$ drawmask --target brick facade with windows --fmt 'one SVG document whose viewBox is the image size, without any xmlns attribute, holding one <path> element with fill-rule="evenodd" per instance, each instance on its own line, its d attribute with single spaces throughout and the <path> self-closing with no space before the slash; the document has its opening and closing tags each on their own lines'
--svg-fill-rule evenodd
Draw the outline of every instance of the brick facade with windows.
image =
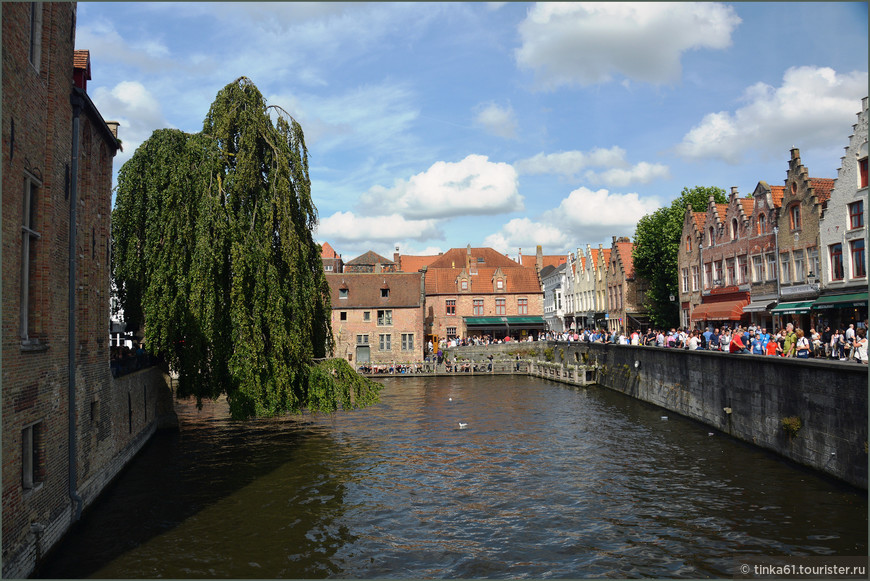
<svg viewBox="0 0 870 581">
<path fill-rule="evenodd" d="M 422 361 L 424 350 L 423 307 L 423 273 L 346 273 L 327 273 L 326 278 L 330 288 L 332 308 L 332 329 L 335 342 L 334 356 L 344 358 L 357 368 L 364 364 L 418 363 Z"/>
<path fill-rule="evenodd" d="M 628 333 L 636 329 L 646 330 L 648 326 L 646 310 L 644 306 L 645 294 L 648 288 L 648 282 L 641 277 L 637 277 L 634 270 L 632 253 L 634 245 L 628 238 L 622 238 L 613 237 L 605 279 L 605 284 L 608 318 L 607 323 L 608 329 L 612 332 L 624 332 Z"/>
<path fill-rule="evenodd" d="M 156 429 L 160 375 L 145 371 L 135 375 L 137 381 L 111 379 L 108 338 L 109 318 L 111 178 L 113 158 L 119 148 L 115 124 L 107 124 L 88 97 L 85 87 L 91 71 L 88 51 L 74 51 L 76 10 L 75 3 L 3 3 L 2 7 L 3 76 L 2 143 L 3 168 L 2 417 L 3 426 L 2 547 L 3 577 L 25 577 Z M 70 262 L 75 266 L 73 329 L 70 325 Z M 74 209 L 76 229 L 69 228 Z"/>
</svg>

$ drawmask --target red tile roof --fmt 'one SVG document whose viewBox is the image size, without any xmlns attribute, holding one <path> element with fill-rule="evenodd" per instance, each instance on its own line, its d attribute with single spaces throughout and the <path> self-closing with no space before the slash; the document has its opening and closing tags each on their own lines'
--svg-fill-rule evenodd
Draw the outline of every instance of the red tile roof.
<svg viewBox="0 0 870 581">
<path fill-rule="evenodd" d="M 560 255 L 542 255 L 542 268 L 548 266 L 556 267 L 567 262 L 567 257 Z M 526 267 L 530 267 L 534 268 L 536 264 L 536 255 L 524 255 L 522 258 L 522 265 Z"/>
<path fill-rule="evenodd" d="M 699 232 L 703 232 L 707 214 L 704 212 L 692 212 L 695 225 Z"/>
<path fill-rule="evenodd" d="M 634 278 L 633 257 L 632 252 L 634 244 L 630 242 L 618 242 L 614 244 L 614 246 L 617 252 L 617 258 L 622 264 L 626 279 L 630 279 Z"/>
<path fill-rule="evenodd" d="M 810 185 L 815 191 L 817 198 L 820 203 L 826 202 L 829 198 L 834 186 L 835 180 L 828 178 L 809 178 Z"/>
<path fill-rule="evenodd" d="M 744 214 L 747 216 L 751 216 L 753 212 L 754 208 L 754 198 L 741 198 L 739 201 L 743 207 Z"/>
<path fill-rule="evenodd" d="M 784 196 L 785 192 L 785 186 L 770 186 L 774 208 L 778 208 L 781 207 L 782 200 Z"/>
<path fill-rule="evenodd" d="M 387 307 L 396 308 L 421 306 L 421 273 L 327 273 L 325 276 L 330 288 L 331 301 L 333 310 L 339 310 L 343 308 Z M 382 298 L 381 291 L 385 280 L 390 292 L 388 298 Z M 347 298 L 342 299 L 339 292 L 340 288 L 347 288 Z"/>
<path fill-rule="evenodd" d="M 428 266 L 437 259 L 441 255 L 422 256 L 404 255 L 400 255 L 399 260 L 399 270 L 403 272 L 416 272 L 423 268 Z"/>
<path fill-rule="evenodd" d="M 470 293 L 479 294 L 494 293 L 492 278 L 498 268 L 505 275 L 505 288 L 503 292 L 510 294 L 542 292 L 535 267 L 525 267 L 490 248 L 471 248 L 471 264 L 478 273 L 470 277 L 471 283 Z M 467 248 L 456 248 L 446 252 L 428 265 L 425 284 L 427 295 L 446 294 L 458 294 L 456 279 L 466 266 Z M 483 262 L 477 259 L 483 257 Z"/>
<path fill-rule="evenodd" d="M 720 220 L 724 222 L 725 220 L 728 207 L 728 203 L 720 204 L 715 204 L 715 208 Z"/>
</svg>

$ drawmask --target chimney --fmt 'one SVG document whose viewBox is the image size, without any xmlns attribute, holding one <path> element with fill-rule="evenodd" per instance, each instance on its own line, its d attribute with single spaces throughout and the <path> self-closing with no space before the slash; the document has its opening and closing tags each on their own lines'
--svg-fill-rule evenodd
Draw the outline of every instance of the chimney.
<svg viewBox="0 0 870 581">
<path fill-rule="evenodd" d="M 119 122 L 115 121 L 105 121 L 106 124 L 112 133 L 116 140 L 118 137 L 118 128 L 120 124 Z"/>
<path fill-rule="evenodd" d="M 522 250 L 520 246 L 518 254 L 518 262 L 521 266 L 522 264 Z"/>
<path fill-rule="evenodd" d="M 537 244 L 536 251 L 536 262 L 535 264 L 537 272 L 541 271 L 543 267 L 543 261 L 542 246 Z"/>
<path fill-rule="evenodd" d="M 612 236 L 612 244 L 615 244 L 617 242 L 617 238 L 616 236 Z"/>
<path fill-rule="evenodd" d="M 400 247 L 397 245 L 395 248 L 394 257 L 393 255 L 393 260 L 398 266 L 400 263 Z"/>
</svg>

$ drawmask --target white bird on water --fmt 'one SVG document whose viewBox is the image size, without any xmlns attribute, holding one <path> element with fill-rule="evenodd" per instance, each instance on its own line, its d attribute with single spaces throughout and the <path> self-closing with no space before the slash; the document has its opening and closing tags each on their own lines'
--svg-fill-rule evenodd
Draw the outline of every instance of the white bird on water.
<svg viewBox="0 0 870 581">
<path fill-rule="evenodd" d="M 467 423 L 459 422 L 459 428 L 462 429 L 466 428 L 468 424 Z"/>
</svg>

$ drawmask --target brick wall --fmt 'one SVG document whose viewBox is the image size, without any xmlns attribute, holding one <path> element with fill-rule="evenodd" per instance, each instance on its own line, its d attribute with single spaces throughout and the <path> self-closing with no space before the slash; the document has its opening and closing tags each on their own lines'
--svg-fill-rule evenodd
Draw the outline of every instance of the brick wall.
<svg viewBox="0 0 870 581">
<path fill-rule="evenodd" d="M 357 335 L 368 335 L 369 342 L 370 362 L 374 364 L 386 364 L 394 362 L 418 362 L 423 360 L 423 307 L 402 308 L 388 307 L 371 307 L 342 309 L 339 305 L 335 305 L 332 314 L 332 327 L 336 345 L 334 354 L 355 364 L 357 359 Z M 392 310 L 392 325 L 378 326 L 378 310 Z M 413 334 L 413 350 L 402 350 L 402 334 Z M 380 350 L 380 334 L 390 334 L 390 350 Z M 368 313 L 369 321 L 364 320 L 364 313 Z M 342 312 L 346 318 L 341 320 Z"/>
</svg>

